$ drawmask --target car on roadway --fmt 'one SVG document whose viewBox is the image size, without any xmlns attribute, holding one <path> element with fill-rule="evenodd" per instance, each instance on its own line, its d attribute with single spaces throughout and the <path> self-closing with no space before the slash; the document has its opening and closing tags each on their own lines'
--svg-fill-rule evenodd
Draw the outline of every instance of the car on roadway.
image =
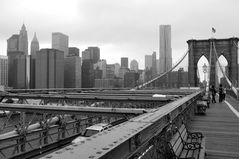
<svg viewBox="0 0 239 159">
<path fill-rule="evenodd" d="M 112 125 L 107 123 L 99 123 L 97 124 L 96 124 L 86 128 L 85 131 L 82 132 L 81 135 L 72 141 L 73 145 L 75 143 L 78 143 L 87 139 L 87 138 L 92 136 L 109 128 L 113 126 Z"/>
</svg>

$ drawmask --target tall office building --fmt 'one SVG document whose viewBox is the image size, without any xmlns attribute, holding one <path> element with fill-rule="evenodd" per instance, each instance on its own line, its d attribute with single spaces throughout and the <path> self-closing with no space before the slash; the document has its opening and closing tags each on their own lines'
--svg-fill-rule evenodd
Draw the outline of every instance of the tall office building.
<svg viewBox="0 0 239 159">
<path fill-rule="evenodd" d="M 138 72 L 138 63 L 134 58 L 130 63 L 130 70 L 132 70 L 136 72 Z"/>
<path fill-rule="evenodd" d="M 0 55 L 0 85 L 2 85 L 6 87 L 8 86 L 8 58 L 9 57 Z"/>
<path fill-rule="evenodd" d="M 37 51 L 39 51 L 39 44 L 38 40 L 36 36 L 36 33 L 34 33 L 34 36 L 31 42 L 31 55 L 35 56 Z"/>
<path fill-rule="evenodd" d="M 156 77 L 157 73 L 157 65 L 156 52 L 153 52 L 152 57 L 152 77 Z"/>
<path fill-rule="evenodd" d="M 13 34 L 7 41 L 7 52 L 14 51 L 18 51 L 19 49 L 19 35 L 17 34 Z"/>
<path fill-rule="evenodd" d="M 68 55 L 68 42 L 69 44 L 68 39 L 69 39 L 68 36 L 62 33 L 58 32 L 54 32 L 53 34 L 52 32 L 52 48 L 55 49 L 59 50 L 64 52 L 64 57 L 67 57 Z"/>
<path fill-rule="evenodd" d="M 20 51 L 24 52 L 24 55 L 28 55 L 28 38 L 26 28 L 24 24 L 23 24 L 19 34 L 19 47 L 18 51 Z"/>
<path fill-rule="evenodd" d="M 120 67 L 121 67 L 119 63 L 115 63 L 114 66 L 115 64 L 115 69 L 114 73 L 116 77 L 119 77 L 119 73 Z"/>
<path fill-rule="evenodd" d="M 69 56 L 64 59 L 64 87 L 67 88 L 81 88 L 81 58 L 78 56 Z"/>
<path fill-rule="evenodd" d="M 150 70 L 152 67 L 152 55 L 145 55 L 145 70 Z"/>
<path fill-rule="evenodd" d="M 82 61 L 82 88 L 90 88 L 94 87 L 94 79 L 95 81 L 94 74 L 94 64 L 93 60 L 89 59 L 86 59 Z"/>
<path fill-rule="evenodd" d="M 42 49 L 36 53 L 36 77 L 35 82 L 36 88 L 64 88 L 64 55 L 63 51 L 61 51 L 54 49 Z"/>
<path fill-rule="evenodd" d="M 7 51 L 8 61 L 8 86 L 17 89 L 26 89 L 27 87 L 27 77 L 26 73 L 27 61 L 26 63 L 27 59 L 25 53 L 20 51 L 9 51 L 8 53 Z"/>
<path fill-rule="evenodd" d="M 39 50 L 39 44 L 38 40 L 36 36 L 36 33 L 34 33 L 34 36 L 31 42 L 30 58 L 30 88 L 33 89 L 35 88 L 35 75 L 36 77 L 35 70 L 35 66 L 36 52 L 40 51 Z"/>
<path fill-rule="evenodd" d="M 122 57 L 121 60 L 121 68 L 128 68 L 128 58 L 126 57 Z"/>
<path fill-rule="evenodd" d="M 159 55 L 160 65 L 159 70 L 160 68 L 160 73 L 166 72 L 167 71 L 172 68 L 172 56 L 171 39 L 171 26 L 169 25 L 160 25 L 160 46 Z"/>
<path fill-rule="evenodd" d="M 92 63 L 97 63 L 100 59 L 100 48 L 98 47 L 88 47 L 86 50 L 82 51 L 82 61 L 87 60 L 91 60 L 94 62 Z"/>
</svg>

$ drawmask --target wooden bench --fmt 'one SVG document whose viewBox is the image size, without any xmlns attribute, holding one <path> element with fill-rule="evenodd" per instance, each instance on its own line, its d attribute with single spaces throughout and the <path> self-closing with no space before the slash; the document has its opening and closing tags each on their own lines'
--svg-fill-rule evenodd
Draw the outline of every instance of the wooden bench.
<svg viewBox="0 0 239 159">
<path fill-rule="evenodd" d="M 203 159 L 205 156 L 205 137 L 199 132 L 197 132 L 189 133 L 184 124 L 182 124 L 182 126 L 178 129 L 176 126 L 176 132 L 170 141 L 168 141 L 168 143 L 169 147 L 174 159 Z"/>
<path fill-rule="evenodd" d="M 202 98 L 202 102 L 203 101 L 207 102 L 207 108 L 211 107 L 210 106 L 210 96 L 206 95 L 205 94 Z"/>
</svg>

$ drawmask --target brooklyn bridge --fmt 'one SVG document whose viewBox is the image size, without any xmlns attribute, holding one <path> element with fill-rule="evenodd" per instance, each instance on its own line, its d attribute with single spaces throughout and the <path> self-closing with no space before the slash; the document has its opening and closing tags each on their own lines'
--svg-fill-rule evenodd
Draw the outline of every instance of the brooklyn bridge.
<svg viewBox="0 0 239 159">
<path fill-rule="evenodd" d="M 122 158 L 137 159 L 179 158 L 236 159 L 239 155 L 239 128 L 238 75 L 238 38 L 221 39 L 187 40 L 188 49 L 179 61 L 169 70 L 133 88 L 123 89 L 105 89 L 101 88 L 69 89 L 7 89 L 0 93 L 1 99 L 0 108 L 1 112 L 0 125 L 0 158 L 51 158 L 114 159 Z M 179 67 L 187 59 L 188 80 L 187 86 L 172 88 L 168 81 L 171 72 Z M 210 86 L 218 86 L 218 72 L 222 74 L 225 84 L 227 96 L 223 102 L 211 103 Z M 203 56 L 208 60 L 207 83 L 203 85 L 199 82 L 199 73 L 198 62 Z M 103 123 L 107 125 L 99 129 L 97 133 L 87 136 L 85 132 L 96 125 Z M 224 56 L 228 64 L 226 71 L 219 59 Z M 81 136 L 78 142 L 74 141 Z"/>
</svg>

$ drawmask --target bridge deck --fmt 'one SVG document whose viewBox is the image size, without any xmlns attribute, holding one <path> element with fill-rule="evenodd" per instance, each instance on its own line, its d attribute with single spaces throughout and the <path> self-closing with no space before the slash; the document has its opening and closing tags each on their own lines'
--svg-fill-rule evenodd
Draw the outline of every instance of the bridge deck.
<svg viewBox="0 0 239 159">
<path fill-rule="evenodd" d="M 210 104 L 210 109 L 207 109 L 207 113 L 206 116 L 195 116 L 192 120 L 191 127 L 190 129 L 194 131 L 200 131 L 204 133 L 206 137 L 206 152 L 207 154 L 206 159 L 238 159 L 239 157 L 239 117 L 236 116 L 231 110 L 225 102 L 222 103 Z M 226 101 L 232 105 L 238 112 L 239 110 L 239 102 L 229 97 L 227 97 Z"/>
</svg>

